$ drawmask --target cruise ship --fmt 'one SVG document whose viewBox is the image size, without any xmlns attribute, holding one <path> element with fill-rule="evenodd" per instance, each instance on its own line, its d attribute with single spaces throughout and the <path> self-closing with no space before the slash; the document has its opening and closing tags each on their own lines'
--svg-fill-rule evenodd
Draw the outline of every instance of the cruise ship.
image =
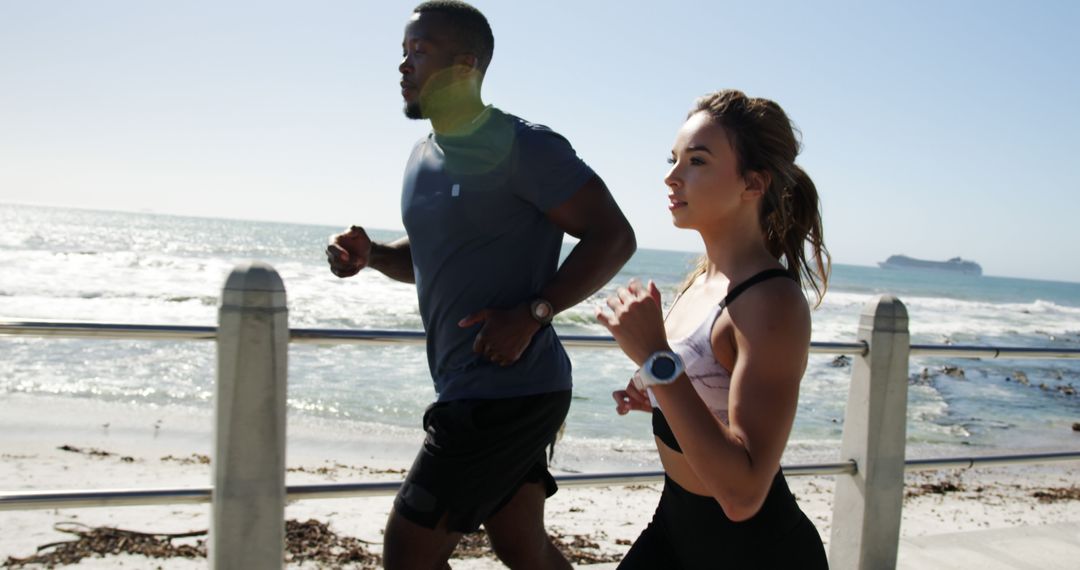
<svg viewBox="0 0 1080 570">
<path fill-rule="evenodd" d="M 946 261 L 936 261 L 915 259 L 904 255 L 892 255 L 886 261 L 877 263 L 881 268 L 890 269 L 914 269 L 944 271 L 978 276 L 982 276 L 982 268 L 978 263 L 957 257 L 952 258 Z"/>
</svg>

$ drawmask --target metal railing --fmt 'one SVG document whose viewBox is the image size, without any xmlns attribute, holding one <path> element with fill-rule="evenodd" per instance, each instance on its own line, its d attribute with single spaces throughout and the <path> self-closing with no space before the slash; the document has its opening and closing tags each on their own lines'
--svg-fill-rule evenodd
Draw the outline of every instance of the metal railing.
<svg viewBox="0 0 1080 570">
<path fill-rule="evenodd" d="M 863 309 L 857 342 L 812 342 L 810 353 L 854 356 L 849 402 L 861 402 L 860 406 L 847 405 L 840 462 L 782 466 L 786 476 L 839 475 L 834 502 L 834 519 L 830 561 L 835 568 L 894 567 L 898 536 L 903 472 L 908 471 L 1080 460 L 1080 451 L 1032 454 L 904 460 L 908 363 L 911 356 L 993 359 L 1080 359 L 1080 349 L 942 345 L 911 345 L 908 338 L 906 309 L 897 299 L 883 296 Z M 223 293 L 221 327 L 16 320 L 0 319 L 0 335 L 78 338 L 161 340 L 217 340 L 219 356 L 218 384 L 243 385 L 250 368 L 280 357 L 280 349 L 267 345 L 255 350 L 234 341 L 245 334 L 275 339 L 269 343 L 395 345 L 424 343 L 424 333 L 417 331 L 310 329 L 284 329 L 284 286 L 268 265 L 234 270 Z M 216 520 L 251 507 L 251 503 L 226 505 L 232 480 L 226 466 L 230 448 L 241 447 L 243 437 L 274 437 L 266 434 L 252 436 L 221 428 L 230 413 L 262 413 L 256 410 L 222 409 L 219 401 L 214 488 L 82 490 L 0 493 L 0 511 L 61 508 L 214 503 L 214 533 L 228 543 L 232 526 Z M 400 488 L 400 481 L 285 486 L 282 474 L 278 472 L 280 501 L 274 499 L 273 485 L 268 486 L 271 500 L 283 509 L 284 501 L 393 495 Z M 557 475 L 556 480 L 565 487 L 652 483 L 662 480 L 663 471 Z M 559 335 L 564 346 L 578 348 L 611 348 L 616 346 L 611 336 Z M 283 360 L 259 370 L 284 390 Z M 280 456 L 265 460 L 283 462 L 283 425 L 280 440 L 262 440 L 258 447 L 280 447 Z M 262 288 L 269 274 L 281 290 Z M 285 422 L 283 404 L 271 426 Z M 230 469 L 244 470 L 250 467 L 242 462 Z M 235 561 L 252 554 L 231 553 Z M 267 315 L 278 321 L 267 326 Z M 222 351 L 229 352 L 230 358 L 223 360 Z M 847 516 L 837 521 L 838 511 Z M 261 420 L 267 415 L 247 416 Z M 275 559 L 271 551 L 264 560 Z"/>
<path fill-rule="evenodd" d="M 10 493 L 0 493 L 0 511 L 159 505 L 174 504 L 204 504 L 212 501 L 212 486 L 186 488 L 77 490 Z M 1073 461 L 1080 460 L 1080 452 L 1054 452 L 1051 453 L 961 457 L 909 460 L 905 462 L 905 471 L 917 471 Z M 400 488 L 401 481 L 290 485 L 285 488 L 287 501 L 394 496 Z M 555 479 L 561 488 L 643 484 L 653 484 L 663 481 L 664 471 L 628 472 L 555 475 Z M 785 477 L 811 476 L 854 475 L 858 469 L 853 461 L 782 466 Z"/>
<path fill-rule="evenodd" d="M 180 489 L 124 489 L 48 492 L 0 493 L 0 511 L 66 508 L 161 505 L 166 504 L 194 504 L 211 502 L 212 486 Z M 286 487 L 286 498 L 291 501 L 297 500 L 389 496 L 396 494 L 402 481 L 292 485 Z M 656 483 L 663 480 L 663 471 L 628 472 L 556 475 L 555 479 L 561 487 L 581 487 Z M 853 474 L 857 468 L 850 461 L 835 463 L 809 464 L 784 467 L 785 476 Z"/>
<path fill-rule="evenodd" d="M 46 320 L 17 320 L 0 318 L 0 335 L 16 335 L 67 338 L 85 338 L 137 340 L 212 341 L 217 339 L 217 327 L 143 324 L 131 324 Z M 296 344 L 338 345 L 343 344 L 361 345 L 376 344 L 424 344 L 425 334 L 421 331 L 358 329 L 289 328 L 289 342 Z M 922 356 L 991 359 L 1080 359 L 1080 349 L 1065 349 L 963 345 L 911 344 L 910 351 L 911 356 Z M 825 354 L 863 356 L 869 351 L 866 342 L 812 342 L 810 348 L 811 354 Z M 559 335 L 563 346 L 575 348 L 613 348 L 617 345 L 611 336 L 573 335 Z"/>
</svg>

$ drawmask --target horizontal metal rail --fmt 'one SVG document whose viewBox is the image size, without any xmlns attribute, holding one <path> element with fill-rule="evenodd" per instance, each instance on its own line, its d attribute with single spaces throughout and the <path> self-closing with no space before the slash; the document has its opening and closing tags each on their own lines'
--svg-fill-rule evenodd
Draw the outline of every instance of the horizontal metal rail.
<svg viewBox="0 0 1080 570">
<path fill-rule="evenodd" d="M 82 508 L 209 503 L 212 497 L 212 487 L 198 487 L 179 489 L 145 489 L 44 491 L 15 493 L 11 492 L 0 493 L 0 511 L 66 508 Z M 1048 463 L 1080 460 L 1080 451 L 1033 454 L 944 458 L 909 460 L 905 462 L 905 471 L 922 471 L 955 468 L 966 468 L 1024 464 Z M 291 501 L 301 500 L 390 496 L 398 491 L 402 481 L 291 485 L 286 488 L 287 499 Z M 607 486 L 656 483 L 663 480 L 663 471 L 604 473 L 559 475 L 555 477 L 559 485 L 565 487 Z M 787 477 L 825 475 L 856 474 L 857 467 L 854 461 L 784 466 L 783 471 Z"/>
<path fill-rule="evenodd" d="M 15 493 L 0 493 L 0 511 L 31 510 L 62 508 L 85 508 L 187 504 L 203 504 L 211 502 L 212 487 L 192 487 L 187 488 L 110 489 L 100 490 L 78 490 L 46 491 Z"/>
<path fill-rule="evenodd" d="M 937 345 L 911 344 L 910 349 L 911 356 L 935 356 L 988 359 L 1080 359 L 1080 349 L 1064 349 L 1013 347 L 978 346 L 962 345 Z"/>
<path fill-rule="evenodd" d="M 14 335 L 77 338 L 168 340 L 216 340 L 216 326 L 191 326 L 100 323 L 95 322 L 23 321 L 0 318 L 0 335 Z M 290 332 L 290 343 L 302 344 L 423 344 L 426 337 L 422 331 L 330 329 L 292 328 Z M 564 346 L 578 348 L 612 348 L 617 346 L 611 336 L 572 335 L 559 335 Z M 863 355 L 867 350 L 865 343 L 814 342 L 811 346 L 811 352 L 832 354 Z"/>
<path fill-rule="evenodd" d="M 905 461 L 905 471 L 935 470 L 940 469 L 984 467 L 1042 463 L 1048 463 L 1080 460 L 1080 451 L 1073 451 L 1069 452 L 1058 452 L 1035 454 L 1024 454 L 943 458 L 911 460 Z"/>
<path fill-rule="evenodd" d="M 215 340 L 217 335 L 217 327 L 207 326 L 190 326 L 168 325 L 101 323 L 91 322 L 31 321 L 19 321 L 0 319 L 0 335 L 18 335 L 71 338 L 136 339 L 157 340 Z"/>
<path fill-rule="evenodd" d="M 16 335 L 81 338 L 168 340 L 215 340 L 217 327 L 46 321 L 21 321 L 0 319 L 0 335 Z M 913 344 L 910 348 L 911 356 L 942 356 L 995 359 L 1080 359 L 1080 349 L 1062 349 L 986 346 Z M 290 328 L 290 342 L 300 344 L 422 344 L 426 337 L 421 331 L 327 329 Z M 812 342 L 810 353 L 822 354 L 865 355 L 868 346 L 861 342 Z M 617 346 L 611 336 L 559 335 L 565 346 L 579 348 L 609 348 Z"/>
</svg>

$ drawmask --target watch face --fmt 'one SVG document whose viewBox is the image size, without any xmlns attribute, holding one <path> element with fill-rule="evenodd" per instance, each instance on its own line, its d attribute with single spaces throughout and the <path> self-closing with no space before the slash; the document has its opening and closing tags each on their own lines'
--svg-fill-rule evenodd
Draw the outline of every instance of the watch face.
<svg viewBox="0 0 1080 570">
<path fill-rule="evenodd" d="M 539 322 L 543 325 L 547 325 L 551 322 L 553 315 L 553 308 L 550 302 L 542 299 L 536 299 L 531 304 L 530 309 L 533 319 Z"/>
<path fill-rule="evenodd" d="M 661 379 L 670 379 L 674 375 L 676 368 L 675 362 L 672 358 L 665 356 L 654 359 L 650 369 L 651 374 L 654 378 Z"/>
</svg>

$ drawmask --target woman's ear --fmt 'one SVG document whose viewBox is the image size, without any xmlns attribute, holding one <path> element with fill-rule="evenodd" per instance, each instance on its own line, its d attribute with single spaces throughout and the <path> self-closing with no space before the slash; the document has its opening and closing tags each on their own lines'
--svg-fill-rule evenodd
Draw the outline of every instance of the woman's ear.
<svg viewBox="0 0 1080 570">
<path fill-rule="evenodd" d="M 765 171 L 748 171 L 744 177 L 747 186 L 743 194 L 743 197 L 756 199 L 764 196 L 771 183 L 771 175 Z"/>
</svg>

